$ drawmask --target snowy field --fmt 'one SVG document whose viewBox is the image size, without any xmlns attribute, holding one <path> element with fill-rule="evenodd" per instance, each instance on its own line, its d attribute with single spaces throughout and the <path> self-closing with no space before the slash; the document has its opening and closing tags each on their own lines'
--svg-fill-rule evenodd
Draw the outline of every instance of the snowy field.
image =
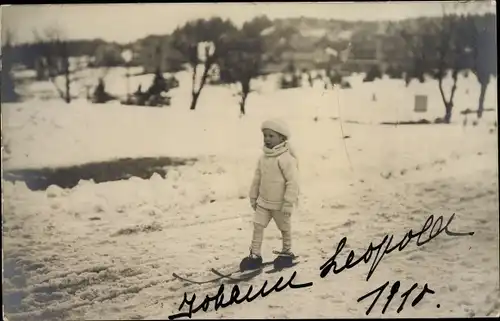
<svg viewBox="0 0 500 321">
<path fill-rule="evenodd" d="M 148 181 L 139 178 L 98 184 L 84 180 L 71 190 L 52 186 L 45 191 L 30 191 L 24 182 L 3 182 L 4 305 L 8 320 L 107 319 L 164 319 L 178 312 L 185 291 L 189 297 L 196 292 L 198 305 L 207 294 L 216 294 L 220 284 L 190 285 L 171 277 L 174 272 L 195 279 L 213 278 L 209 268 L 228 269 L 247 255 L 252 231 L 252 213 L 247 196 L 254 169 L 262 144 L 260 122 L 269 117 L 283 117 L 291 127 L 292 141 L 299 155 L 301 178 L 300 208 L 292 215 L 294 252 L 302 257 L 300 265 L 277 274 L 263 274 L 250 281 L 238 284 L 243 294 L 252 284 L 256 291 L 267 280 L 271 286 L 282 276 L 286 282 L 294 271 L 298 272 L 294 283 L 315 282 L 311 288 L 287 289 L 262 298 L 214 311 L 212 302 L 207 312 L 197 311 L 194 318 L 308 318 L 363 317 L 373 298 L 357 303 L 358 298 L 390 280 L 390 284 L 368 317 L 380 317 L 392 284 L 399 280 L 402 287 L 383 316 L 392 317 L 460 317 L 494 315 L 500 312 L 499 286 L 497 104 L 496 79 L 488 87 L 485 108 L 493 108 L 474 127 L 475 114 L 468 115 L 466 127 L 461 110 L 477 108 L 479 86 L 473 75 L 459 80 L 451 125 L 380 126 L 380 122 L 430 119 L 443 116 L 444 110 L 435 81 L 405 86 L 403 80 L 381 80 L 363 84 L 361 74 L 349 78 L 352 89 L 303 88 L 275 91 L 268 82 L 257 82 L 247 102 L 247 116 L 239 117 L 238 98 L 233 87 L 207 86 L 202 93 L 196 111 L 190 111 L 190 74 L 180 73 L 180 87 L 172 90 L 172 106 L 163 108 L 123 106 L 116 102 L 95 106 L 80 98 L 67 105 L 58 99 L 42 100 L 34 97 L 19 104 L 2 104 L 3 170 L 63 166 L 128 157 L 197 157 L 195 165 L 170 168 L 165 179 L 155 174 Z M 456 217 L 449 227 L 454 232 L 475 232 L 474 236 L 452 237 L 443 233 L 423 246 L 417 247 L 414 240 L 403 250 L 386 255 L 369 281 L 365 281 L 371 263 L 320 278 L 320 266 L 335 253 L 338 243 L 345 235 L 348 241 L 338 261 L 344 263 L 351 248 L 360 257 L 371 242 L 379 243 L 386 234 L 394 234 L 394 245 L 411 229 L 418 231 L 430 215 L 443 216 L 445 223 L 454 212 Z M 272 250 L 281 247 L 280 233 L 272 222 L 265 232 L 263 251 L 265 261 L 273 258 Z M 108 74 L 106 89 L 112 94 L 124 94 L 123 69 Z M 427 94 L 429 106 L 427 113 L 413 112 L 415 94 Z M 131 89 L 150 86 L 151 74 L 131 78 Z M 426 284 L 435 291 L 414 307 L 410 303 Z M 417 281 L 418 285 L 401 312 L 397 313 L 402 294 Z M 52 91 L 50 83 L 34 83 L 26 90 L 34 93 Z M 231 291 L 226 284 L 227 298 Z"/>
</svg>

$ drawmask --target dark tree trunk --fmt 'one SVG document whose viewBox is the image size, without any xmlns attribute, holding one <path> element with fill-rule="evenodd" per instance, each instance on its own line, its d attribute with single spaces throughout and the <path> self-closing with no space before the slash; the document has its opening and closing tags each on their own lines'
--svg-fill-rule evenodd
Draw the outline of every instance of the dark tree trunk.
<svg viewBox="0 0 500 321">
<path fill-rule="evenodd" d="M 243 92 L 241 98 L 240 107 L 240 111 L 241 115 L 245 115 L 245 107 L 246 101 L 248 94 Z"/>
<path fill-rule="evenodd" d="M 457 88 L 457 80 L 458 80 L 457 76 L 458 72 L 454 71 L 453 77 L 453 81 L 454 81 L 452 86 L 449 100 L 447 100 L 444 93 L 442 81 L 442 77 L 443 73 L 440 74 L 440 78 L 438 80 L 439 88 L 443 102 L 445 106 L 445 113 L 444 120 L 443 118 L 444 123 L 449 124 L 451 121 L 452 113 L 454 105 L 453 100 L 454 100 L 454 96 Z"/>
<path fill-rule="evenodd" d="M 240 106 L 240 111 L 241 115 L 245 115 L 245 108 L 246 100 L 250 91 L 250 79 L 247 79 L 241 82 L 242 88 Z"/>
<path fill-rule="evenodd" d="M 60 51 L 62 60 L 63 67 L 63 71 L 65 78 L 65 94 L 64 98 L 65 102 L 69 104 L 71 101 L 71 96 L 70 89 L 71 83 L 70 74 L 69 57 L 68 46 L 66 42 L 61 42 L 63 43 L 59 43 L 60 47 Z"/>
<path fill-rule="evenodd" d="M 196 89 L 195 91 L 196 71 L 196 65 L 194 68 L 192 79 L 193 83 L 192 84 L 192 99 L 190 107 L 190 110 L 195 110 L 196 108 L 198 99 L 205 84 L 208 76 L 208 73 L 213 64 L 212 62 L 207 61 L 204 65 L 204 69 L 201 80 L 200 86 L 197 91 Z"/>
<path fill-rule="evenodd" d="M 445 111 L 444 122 L 447 124 L 449 124 L 451 121 L 453 107 L 453 103 L 451 102 L 445 104 Z"/>
<path fill-rule="evenodd" d="M 70 81 L 71 83 L 70 76 L 68 58 L 66 57 L 64 58 L 65 62 L 65 70 L 66 92 L 65 100 L 68 105 L 71 101 L 70 84 Z"/>
<path fill-rule="evenodd" d="M 15 85 L 14 78 L 11 72 L 12 62 L 12 48 L 10 44 L 8 38 L 8 43 L 2 48 L 3 52 L 2 63 L 3 61 L 2 67 L 3 69 L 1 73 L 1 102 L 13 102 L 17 101 L 19 97 L 15 90 Z"/>
<path fill-rule="evenodd" d="M 198 92 L 192 92 L 192 99 L 190 107 L 190 110 L 195 110 L 196 108 L 197 103 L 200 93 L 200 91 L 196 91 Z"/>
<path fill-rule="evenodd" d="M 478 118 L 482 118 L 482 116 L 484 109 L 484 101 L 486 90 L 487 90 L 488 82 L 481 82 L 481 86 L 479 99 L 479 103 L 477 112 L 477 116 Z"/>
</svg>

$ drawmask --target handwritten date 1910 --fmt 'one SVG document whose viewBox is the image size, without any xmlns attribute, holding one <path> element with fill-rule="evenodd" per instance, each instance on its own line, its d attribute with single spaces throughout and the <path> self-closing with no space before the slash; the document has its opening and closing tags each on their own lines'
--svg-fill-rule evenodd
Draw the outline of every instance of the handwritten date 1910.
<svg viewBox="0 0 500 321">
<path fill-rule="evenodd" d="M 358 303 L 363 300 L 373 295 L 378 292 L 378 293 L 366 312 L 366 315 L 369 315 L 372 309 L 383 292 L 389 284 L 389 281 L 384 284 L 376 289 L 360 297 L 357 301 Z M 399 290 L 400 286 L 400 282 L 396 281 L 392 286 L 385 305 L 382 310 L 382 314 L 385 313 L 390 303 L 395 295 Z M 412 302 L 412 306 L 415 307 L 423 298 L 426 293 L 432 294 L 436 293 L 428 287 L 427 282 L 422 290 Z M 398 314 L 403 310 L 405 302 L 410 294 L 413 290 L 418 287 L 418 283 L 415 283 L 411 288 L 404 292 L 401 296 L 403 299 L 397 311 Z"/>
</svg>

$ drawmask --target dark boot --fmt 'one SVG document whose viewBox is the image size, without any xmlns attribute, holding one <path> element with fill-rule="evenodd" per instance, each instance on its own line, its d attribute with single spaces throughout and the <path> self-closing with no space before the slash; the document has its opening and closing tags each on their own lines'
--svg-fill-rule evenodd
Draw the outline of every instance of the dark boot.
<svg viewBox="0 0 500 321">
<path fill-rule="evenodd" d="M 282 269 L 287 268 L 293 266 L 293 260 L 294 260 L 296 256 L 291 252 L 283 252 L 278 254 L 273 263 L 275 269 Z"/>
<path fill-rule="evenodd" d="M 263 260 L 262 257 L 252 253 L 247 257 L 246 257 L 241 261 L 240 266 L 240 271 L 254 270 L 260 268 L 262 265 Z"/>
</svg>

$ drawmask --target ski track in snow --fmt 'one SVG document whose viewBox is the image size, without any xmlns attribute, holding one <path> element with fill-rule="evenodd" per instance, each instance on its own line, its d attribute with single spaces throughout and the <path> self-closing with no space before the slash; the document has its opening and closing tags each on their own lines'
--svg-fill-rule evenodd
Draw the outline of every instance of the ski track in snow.
<svg viewBox="0 0 500 321">
<path fill-rule="evenodd" d="M 177 313 L 185 291 L 201 298 L 218 290 L 219 284 L 192 285 L 172 278 L 173 272 L 195 279 L 213 278 L 209 268 L 223 269 L 234 267 L 247 253 L 252 231 L 252 216 L 247 193 L 261 144 L 259 125 L 264 118 L 283 115 L 291 125 L 295 144 L 300 152 L 301 182 L 300 208 L 293 216 L 294 252 L 301 256 L 295 283 L 314 282 L 314 287 L 274 293 L 265 298 L 215 311 L 198 312 L 194 318 L 280 318 L 363 317 L 372 299 L 357 303 L 357 298 L 387 282 L 401 281 L 401 293 L 418 281 L 420 290 L 425 283 L 437 293 L 427 296 L 414 308 L 410 303 L 418 291 L 410 297 L 401 313 L 395 312 L 401 301 L 399 293 L 384 316 L 397 317 L 481 316 L 498 313 L 499 300 L 498 259 L 498 204 L 497 131 L 489 133 L 497 113 L 486 113 L 479 125 L 463 128 L 459 125 L 378 126 L 379 121 L 395 120 L 396 111 L 400 120 L 419 119 L 410 109 L 415 92 L 430 92 L 430 109 L 425 118 L 440 117 L 443 109 L 434 83 L 416 84 L 406 90 L 393 90 L 405 86 L 388 80 L 364 84 L 352 79 L 353 90 L 332 90 L 320 98 L 311 100 L 311 95 L 319 93 L 315 88 L 253 94 L 249 96 L 246 117 L 238 119 L 237 99 L 225 88 L 208 87 L 202 94 L 197 112 L 186 111 L 190 97 L 185 91 L 182 86 L 173 93 L 173 106 L 164 110 L 112 105 L 92 105 L 79 101 L 70 107 L 56 102 L 31 101 L 3 106 L 4 128 L 10 151 L 4 167 L 52 166 L 121 157 L 165 155 L 179 157 L 195 156 L 201 159 L 193 165 L 168 170 L 166 180 L 157 175 L 146 181 L 135 177 L 128 180 L 96 184 L 82 180 L 75 188 L 65 190 L 53 185 L 45 191 L 31 192 L 24 183 L 3 182 L 4 258 L 4 302 L 9 320 L 106 319 L 143 319 L 164 318 Z M 443 234 L 418 249 L 412 241 L 402 252 L 394 252 L 384 258 L 369 281 L 365 281 L 370 266 L 364 265 L 321 279 L 318 268 L 333 254 L 342 237 L 347 235 L 347 244 L 340 257 L 346 257 L 351 248 L 360 256 L 369 245 L 392 233 L 398 242 L 408 230 L 420 228 L 430 214 L 448 219 L 452 213 L 457 213 L 450 229 L 462 232 L 475 231 L 474 236 L 455 238 Z M 263 259 L 272 259 L 272 250 L 281 247 L 280 234 L 272 221 L 265 233 Z M 453 117 L 460 120 L 459 110 L 475 105 L 477 84 L 470 80 L 470 95 L 457 91 L 457 106 Z M 292 270 L 273 275 L 263 274 L 239 285 L 243 293 L 250 284 L 258 289 L 266 279 L 272 284 L 282 275 L 287 280 Z M 340 133 L 335 95 L 339 93 L 345 132 L 351 136 L 346 142 L 353 170 L 349 166 Z M 496 82 L 489 87 L 486 107 L 496 102 Z M 380 317 L 388 289 L 369 316 Z M 377 93 L 377 102 L 371 102 L 372 91 Z M 349 123 L 345 120 L 357 120 L 360 124 Z M 309 107 L 316 102 L 321 108 Z"/>
</svg>

